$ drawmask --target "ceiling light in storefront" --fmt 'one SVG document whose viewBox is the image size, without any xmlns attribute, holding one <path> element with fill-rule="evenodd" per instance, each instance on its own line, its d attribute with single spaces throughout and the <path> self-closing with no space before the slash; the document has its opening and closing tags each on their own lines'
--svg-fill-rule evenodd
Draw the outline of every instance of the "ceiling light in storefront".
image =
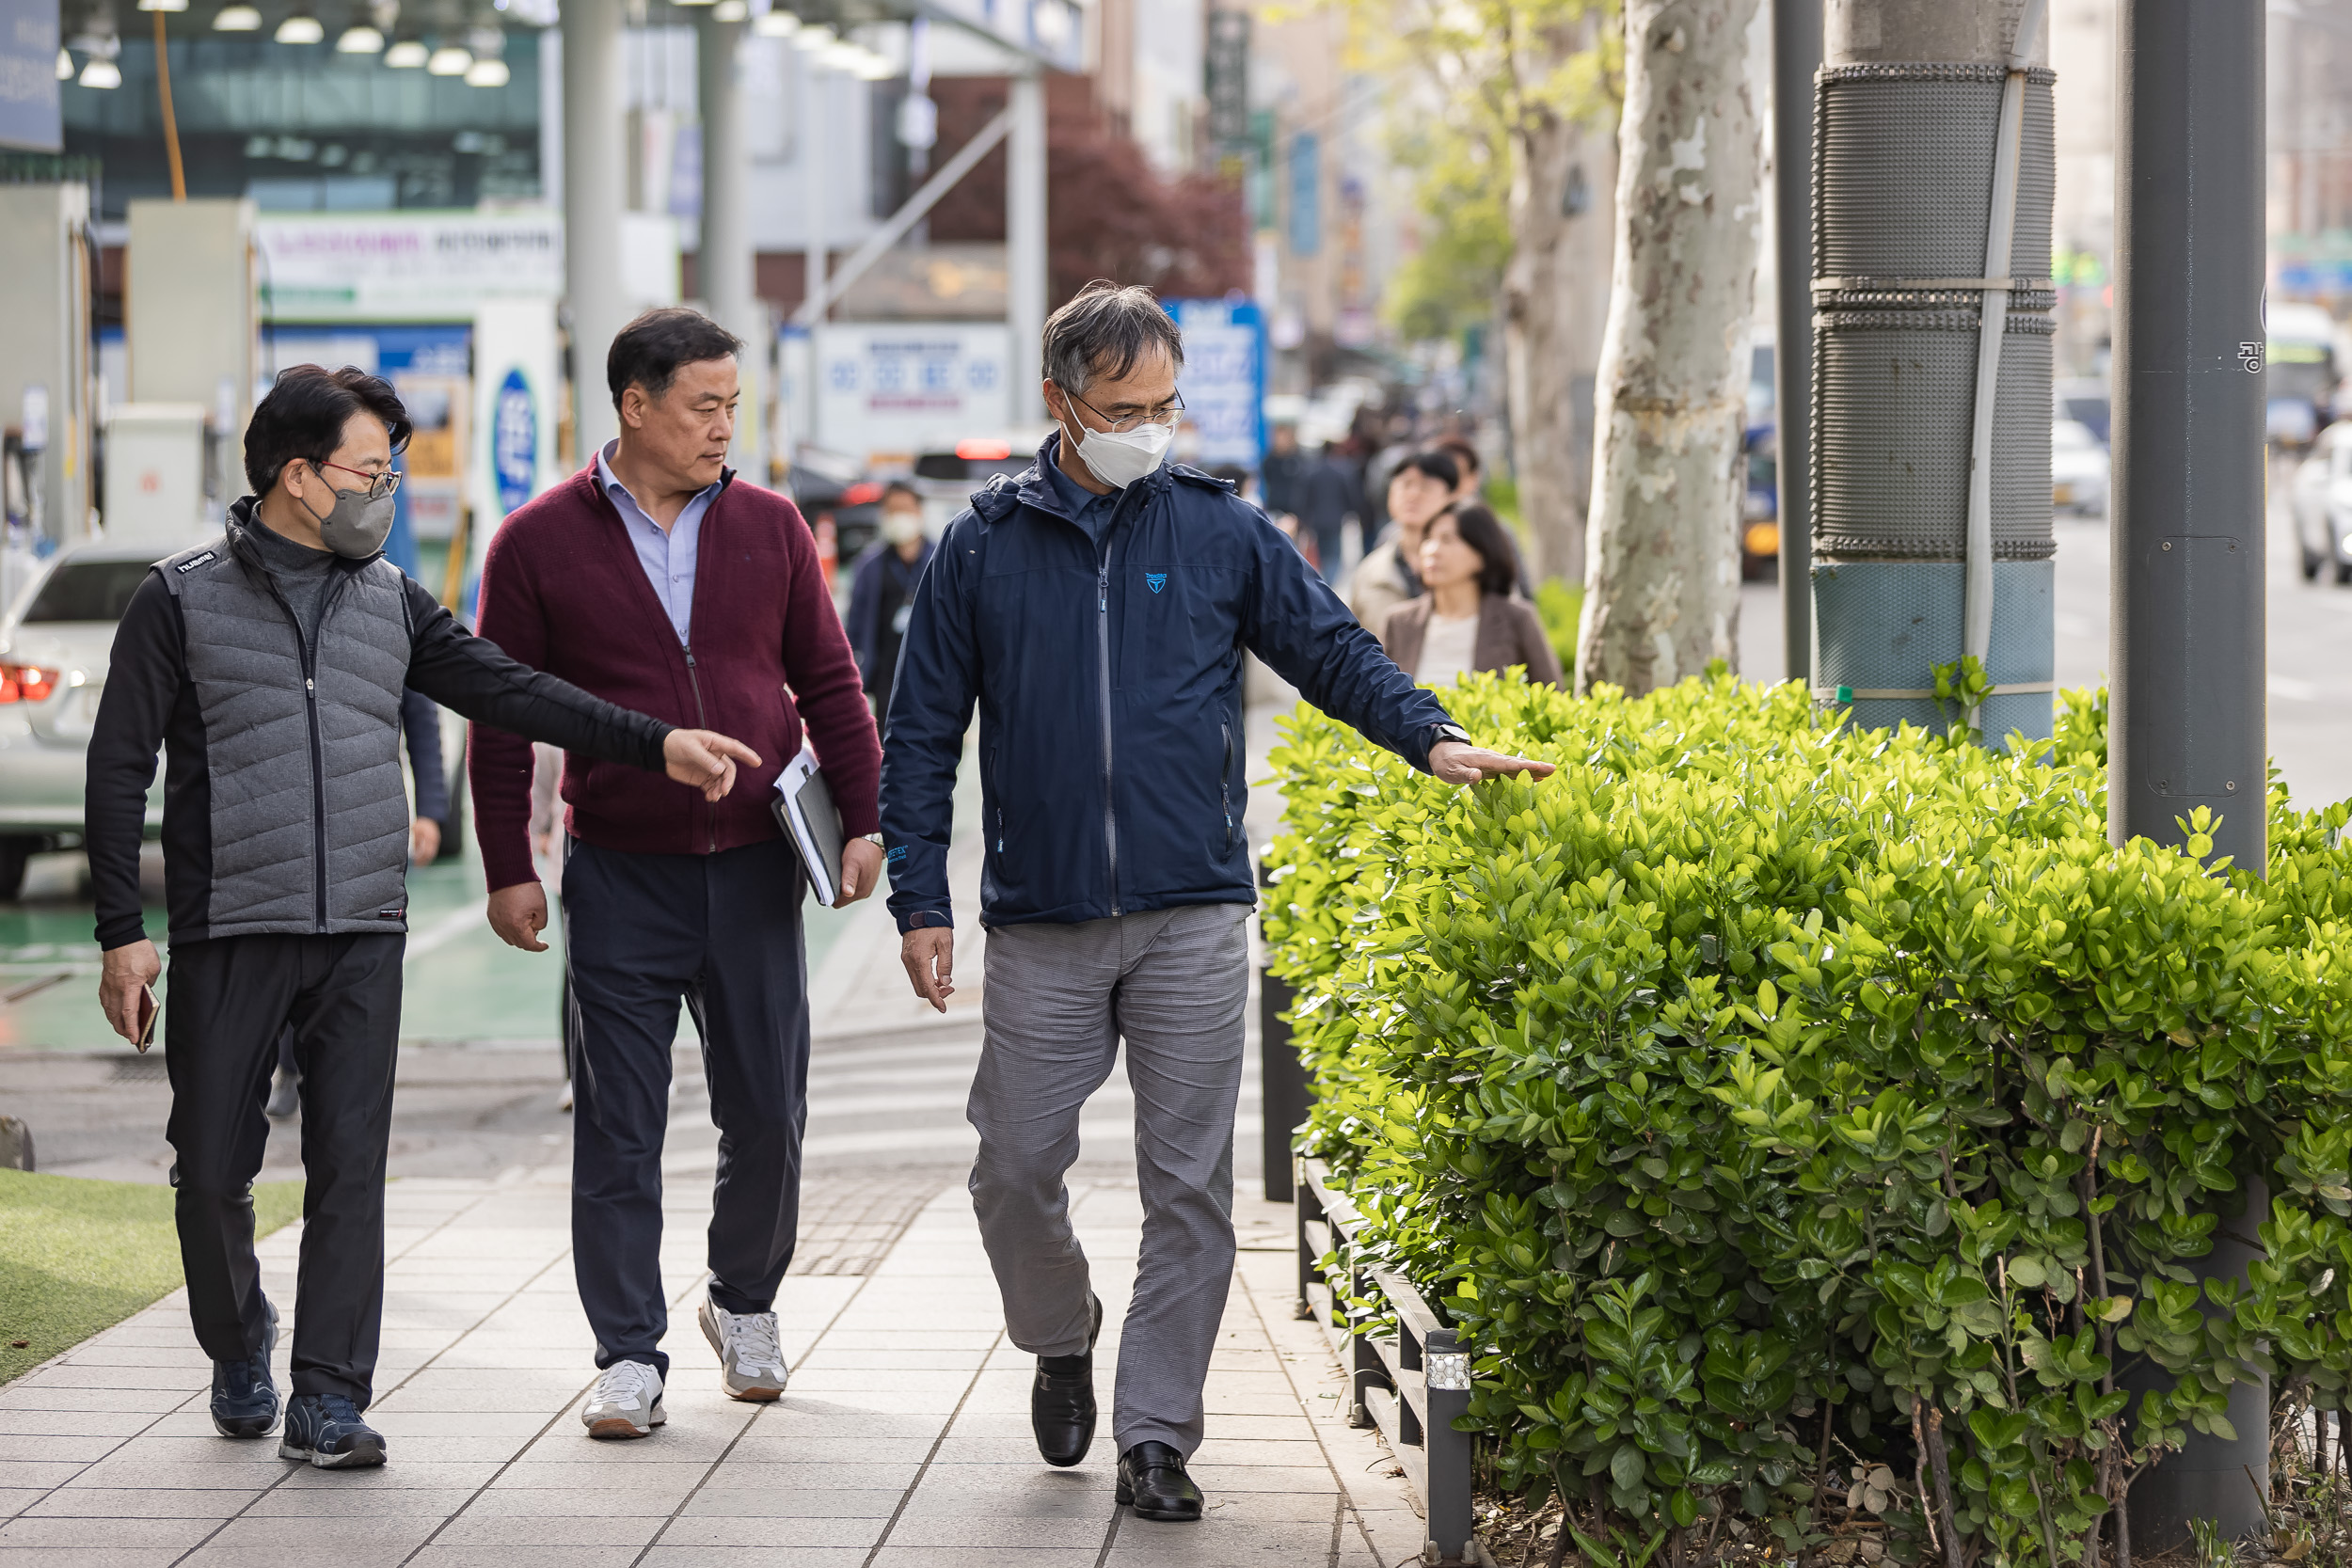
<svg viewBox="0 0 2352 1568">
<path fill-rule="evenodd" d="M 262 26 L 262 18 L 256 7 L 235 0 L 231 4 L 225 6 L 217 14 L 213 24 L 215 30 L 234 32 L 257 31 Z"/>
<path fill-rule="evenodd" d="M 469 51 L 459 46 L 446 45 L 433 50 L 426 63 L 428 73 L 439 76 L 463 76 L 470 68 L 474 60 Z"/>
<path fill-rule="evenodd" d="M 754 30 L 758 36 L 776 39 L 790 39 L 799 31 L 801 25 L 799 18 L 789 11 L 771 10 L 756 18 L 754 24 Z"/>
<path fill-rule="evenodd" d="M 138 0 L 137 8 L 142 11 L 181 12 L 188 9 L 188 0 Z"/>
<path fill-rule="evenodd" d="M 900 74 L 899 68 L 885 57 L 869 52 L 866 59 L 851 69 L 851 73 L 860 79 L 867 81 L 884 81 Z"/>
<path fill-rule="evenodd" d="M 713 4 L 715 0 L 671 0 L 671 5 L 681 8 L 695 8 L 707 6 Z"/>
<path fill-rule="evenodd" d="M 719 0 L 712 13 L 715 21 L 724 24 L 739 24 L 749 19 L 750 11 L 747 0 Z"/>
<path fill-rule="evenodd" d="M 824 49 L 818 56 L 826 66 L 838 71 L 854 72 L 870 57 L 870 52 L 853 41 L 843 40 Z"/>
<path fill-rule="evenodd" d="M 414 40 L 402 40 L 391 44 L 384 55 L 384 66 L 392 69 L 417 69 L 425 66 L 430 54 L 423 42 Z"/>
<path fill-rule="evenodd" d="M 58 53 L 56 68 L 56 79 L 61 82 L 72 80 L 76 73 L 70 52 L 61 46 Z"/>
<path fill-rule="evenodd" d="M 474 60 L 465 72 L 464 79 L 469 86 L 479 87 L 503 87 L 510 82 L 510 70 L 501 58 L 488 57 Z"/>
<path fill-rule="evenodd" d="M 796 48 L 807 53 L 816 53 L 828 48 L 837 41 L 837 35 L 830 27 L 816 25 L 803 25 L 793 36 L 792 40 Z"/>
<path fill-rule="evenodd" d="M 325 28 L 317 18 L 304 11 L 296 11 L 282 21 L 273 35 L 276 42 L 292 45 L 313 45 L 325 40 Z"/>
<path fill-rule="evenodd" d="M 339 38 L 336 44 L 336 53 L 347 55 L 371 55 L 382 52 L 385 47 L 384 37 L 377 28 L 361 22 L 346 29 Z"/>
<path fill-rule="evenodd" d="M 119 70 L 112 60 L 93 56 L 85 65 L 78 78 L 79 86 L 100 89 L 112 89 L 119 87 L 121 79 Z"/>
</svg>

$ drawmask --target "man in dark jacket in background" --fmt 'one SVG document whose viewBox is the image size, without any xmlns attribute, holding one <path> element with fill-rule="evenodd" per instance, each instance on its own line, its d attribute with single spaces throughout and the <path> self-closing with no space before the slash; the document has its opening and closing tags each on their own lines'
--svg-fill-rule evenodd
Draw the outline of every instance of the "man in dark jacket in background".
<svg viewBox="0 0 2352 1568">
<path fill-rule="evenodd" d="M 404 686 L 473 718 L 676 779 L 718 800 L 758 757 L 738 742 L 622 709 L 524 667 L 462 628 L 421 587 L 381 558 L 408 419 L 389 384 L 358 370 L 289 369 L 255 410 L 245 437 L 245 470 L 256 492 L 232 505 L 223 536 L 158 563 L 132 597 L 119 625 L 87 754 L 87 832 L 103 958 L 100 998 L 112 1027 L 135 1041 L 161 961 L 144 928 L 137 874 L 146 802 L 160 746 L 168 749 L 163 835 L 172 958 L 166 1060 L 174 1093 L 168 1133 L 177 1156 L 176 1216 L 195 1333 L 215 1366 L 210 1414 L 223 1436 L 264 1436 L 279 1416 L 268 1361 L 279 1315 L 259 1288 L 250 1185 L 262 1161 L 269 1126 L 262 1107 L 281 1030 L 292 1025 L 302 1081 L 306 1191 L 292 1376 L 280 1454 L 329 1468 L 382 1464 L 385 1440 L 363 1421 L 379 1341 L 383 1277 L 383 1191 L 401 1003 L 410 811 L 397 758 Z"/>
<path fill-rule="evenodd" d="M 934 549 L 924 531 L 922 501 L 916 490 L 901 481 L 885 487 L 880 502 L 880 536 L 855 561 L 846 628 L 877 721 L 885 719 L 894 676 L 916 584 Z"/>
<path fill-rule="evenodd" d="M 824 581 L 811 531 L 791 502 L 725 468 L 739 393 L 736 338 L 696 311 L 672 308 L 641 314 L 609 346 L 606 373 L 623 433 L 575 476 L 509 515 L 487 551 L 480 630 L 516 657 L 616 702 L 725 725 L 761 752 L 738 796 L 712 805 L 656 782 L 620 775 L 591 753 L 567 755 L 560 794 L 568 807 L 563 887 L 574 1092 L 573 1263 L 600 1374 L 580 1415 L 591 1437 L 643 1438 L 665 1421 L 667 1298 L 660 1273 L 661 1170 L 672 1055 L 681 999 L 696 1019 L 720 1143 L 707 1254 L 712 1279 L 697 1315 L 733 1399 L 775 1401 L 787 1377 L 772 1302 L 795 1245 L 809 1032 L 802 911 L 805 873 L 771 811 L 773 781 L 811 735 L 848 835 L 838 906 L 869 894 L 882 876 L 875 791 L 881 755 L 854 659 Z M 536 951 L 548 913 L 529 845 L 532 756 L 520 739 L 480 732 L 469 766 L 493 928 L 512 945 Z"/>
<path fill-rule="evenodd" d="M 1182 341 L 1149 290 L 1092 284 L 1044 328 L 1045 403 L 1058 428 L 1019 478 L 998 477 L 948 528 L 916 594 L 887 736 L 882 802 L 903 958 L 916 992 L 943 1009 L 952 988 L 953 923 L 946 874 L 955 775 L 975 703 L 981 716 L 985 1042 L 968 1109 L 981 1142 L 970 1186 L 1014 1344 L 1039 1357 L 1030 1415 L 1042 1457 L 1059 1466 L 1084 1459 L 1096 1423 L 1090 1356 L 1103 1314 L 1069 1216 L 1064 1173 L 1079 1153 L 1079 1115 L 1124 1041 L 1136 1101 L 1137 1168 L 1145 1218 L 1137 1281 L 1122 1331 L 1114 1417 L 1119 1500 L 1149 1519 L 1197 1520 L 1202 1497 L 1184 1467 L 1204 1434 L 1202 1390 L 1232 1271 L 1231 1143 L 1241 1072 L 1252 872 L 1243 816 L 1242 652 L 1254 652 L 1312 702 L 1421 767 L 1456 783 L 1549 767 L 1473 748 L 1434 698 L 1395 667 L 1265 516 L 1205 473 L 1162 466 L 1178 418 Z"/>
</svg>

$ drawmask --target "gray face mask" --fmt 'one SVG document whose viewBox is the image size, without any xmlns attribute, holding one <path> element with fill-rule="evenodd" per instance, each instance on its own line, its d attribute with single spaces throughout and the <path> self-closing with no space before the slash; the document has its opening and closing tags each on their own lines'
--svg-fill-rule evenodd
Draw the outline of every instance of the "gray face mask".
<svg viewBox="0 0 2352 1568">
<path fill-rule="evenodd" d="M 338 490 L 334 507 L 323 517 L 312 512 L 320 529 L 323 544 L 336 554 L 352 559 L 367 560 L 380 553 L 394 520 L 395 497 L 389 494 L 373 498 L 364 492 Z"/>
</svg>

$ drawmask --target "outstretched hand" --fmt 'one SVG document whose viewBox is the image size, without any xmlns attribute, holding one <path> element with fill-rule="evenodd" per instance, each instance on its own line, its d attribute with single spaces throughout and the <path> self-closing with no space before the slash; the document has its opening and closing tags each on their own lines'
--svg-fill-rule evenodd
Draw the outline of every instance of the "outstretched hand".
<svg viewBox="0 0 2352 1568">
<path fill-rule="evenodd" d="M 1442 781 L 1457 784 L 1476 783 L 1492 776 L 1524 773 L 1538 781 L 1556 771 L 1554 764 L 1510 755 L 1453 740 L 1440 740 L 1429 750 L 1429 772 Z"/>
<path fill-rule="evenodd" d="M 708 801 L 715 802 L 724 798 L 734 786 L 738 764 L 756 768 L 762 762 L 758 754 L 742 743 L 728 736 L 707 730 L 673 729 L 665 738 L 663 748 L 667 777 L 700 790 Z"/>
</svg>

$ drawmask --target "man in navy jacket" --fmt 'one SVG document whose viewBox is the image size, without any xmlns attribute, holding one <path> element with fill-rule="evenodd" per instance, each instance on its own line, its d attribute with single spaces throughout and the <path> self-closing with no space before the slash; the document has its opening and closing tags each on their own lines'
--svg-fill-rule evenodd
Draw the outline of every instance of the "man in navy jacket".
<svg viewBox="0 0 2352 1568">
<path fill-rule="evenodd" d="M 1243 815 L 1242 653 L 1252 650 L 1316 705 L 1421 768 L 1454 782 L 1550 767 L 1473 748 L 1434 698 L 1395 667 L 1277 529 L 1221 481 L 1163 461 L 1182 407 L 1175 387 L 1183 345 L 1150 291 L 1096 283 L 1054 315 L 1044 329 L 1045 401 L 1059 428 L 1022 476 L 998 476 L 949 526 L 917 590 L 886 726 L 881 805 L 903 956 L 916 991 L 943 1010 L 951 987 L 952 932 L 946 869 L 954 778 L 974 705 L 980 710 L 985 962 L 983 1053 L 967 1111 L 981 1138 L 970 1186 L 1014 1343 L 1039 1357 L 1031 1420 L 1044 1459 L 1065 1466 L 1084 1459 L 1096 1423 L 1090 1356 L 1103 1314 L 1070 1221 L 1063 1175 L 1078 1154 L 1078 1117 L 1125 1040 L 1136 1101 L 1137 1165 L 1145 1220 L 1138 1276 L 1121 1336 L 1114 1420 L 1120 1499 L 1149 1519 L 1197 1520 L 1202 1501 L 1184 1465 L 1203 1436 L 1202 1390 L 1233 1266 L 1231 1154 L 1248 982 L 1246 919 L 1255 895 Z"/>
</svg>

